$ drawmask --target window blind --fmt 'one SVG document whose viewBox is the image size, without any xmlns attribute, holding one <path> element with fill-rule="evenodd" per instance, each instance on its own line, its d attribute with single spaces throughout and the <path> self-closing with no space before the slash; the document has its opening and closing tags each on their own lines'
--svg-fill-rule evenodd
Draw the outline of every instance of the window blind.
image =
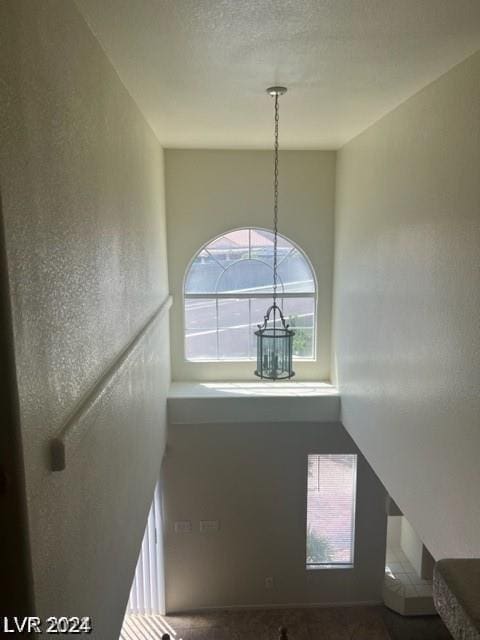
<svg viewBox="0 0 480 640">
<path fill-rule="evenodd" d="M 307 567 L 352 566 L 354 559 L 354 538 L 357 460 L 357 454 L 310 454 L 308 458 L 307 513 L 306 558 Z"/>
<path fill-rule="evenodd" d="M 160 487 L 159 482 L 156 487 L 153 500 L 149 514 L 129 598 L 127 610 L 127 614 L 164 614 L 164 578 L 162 536 L 162 520 Z"/>
</svg>

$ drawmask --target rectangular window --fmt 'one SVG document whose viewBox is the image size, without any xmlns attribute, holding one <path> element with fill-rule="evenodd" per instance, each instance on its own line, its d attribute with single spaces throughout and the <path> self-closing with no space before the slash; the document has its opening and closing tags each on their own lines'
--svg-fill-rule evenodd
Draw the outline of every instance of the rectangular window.
<svg viewBox="0 0 480 640">
<path fill-rule="evenodd" d="M 356 490 L 357 454 L 313 454 L 308 456 L 307 521 L 306 548 L 306 569 L 325 568 L 352 568 L 354 560 L 354 537 Z"/>
</svg>

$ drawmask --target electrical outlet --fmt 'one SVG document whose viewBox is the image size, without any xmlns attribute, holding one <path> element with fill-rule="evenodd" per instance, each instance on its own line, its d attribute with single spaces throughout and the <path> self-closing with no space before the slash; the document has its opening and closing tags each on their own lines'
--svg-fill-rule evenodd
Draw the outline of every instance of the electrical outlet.
<svg viewBox="0 0 480 640">
<path fill-rule="evenodd" d="M 274 585 L 274 582 L 273 577 L 266 577 L 265 580 L 265 588 L 268 589 L 272 589 Z"/>
<path fill-rule="evenodd" d="M 209 532 L 218 532 L 219 530 L 219 521 L 217 520 L 201 520 L 200 523 L 200 532 L 204 533 Z"/>
<path fill-rule="evenodd" d="M 176 521 L 174 524 L 174 529 L 176 533 L 190 533 L 192 530 L 192 526 L 191 521 Z"/>
</svg>

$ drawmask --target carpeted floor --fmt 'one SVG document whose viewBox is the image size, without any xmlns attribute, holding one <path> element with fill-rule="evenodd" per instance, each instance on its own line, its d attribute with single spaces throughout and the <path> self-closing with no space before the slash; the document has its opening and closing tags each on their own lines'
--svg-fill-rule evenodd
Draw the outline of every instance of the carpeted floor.
<svg viewBox="0 0 480 640">
<path fill-rule="evenodd" d="M 149 616 L 131 615 L 126 617 L 122 631 L 121 640 L 159 640 L 163 633 L 169 633 L 173 640 L 279 640 L 278 628 L 282 626 L 287 627 L 289 640 L 451 640 L 451 636 L 439 618 L 435 616 L 417 617 L 403 617 L 382 606 L 370 607 L 315 608 L 255 610 L 240 610 L 172 616 Z"/>
</svg>

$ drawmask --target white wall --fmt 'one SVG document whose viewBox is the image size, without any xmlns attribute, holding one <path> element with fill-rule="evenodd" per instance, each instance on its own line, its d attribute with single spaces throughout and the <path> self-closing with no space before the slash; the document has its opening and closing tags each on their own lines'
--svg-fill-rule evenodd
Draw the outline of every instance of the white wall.
<svg viewBox="0 0 480 640">
<path fill-rule="evenodd" d="M 244 422 L 188 424 L 177 424 L 171 421 L 169 425 L 169 439 L 164 465 L 165 556 L 167 584 L 167 611 L 190 610 L 205 607 L 363 602 L 380 601 L 384 574 L 386 530 L 385 489 L 360 454 L 358 461 L 355 569 L 307 571 L 305 566 L 306 522 L 307 455 L 311 453 L 358 453 L 356 446 L 340 424 L 329 422 Z M 220 530 L 215 533 L 199 533 L 199 520 L 220 520 Z M 184 520 L 192 521 L 192 533 L 174 533 L 174 522 Z M 265 577 L 274 577 L 274 589 L 265 589 Z"/>
<path fill-rule="evenodd" d="M 404 516 L 401 519 L 400 546 L 418 575 L 422 576 L 422 571 L 423 546 L 422 542 L 410 524 Z"/>
<path fill-rule="evenodd" d="M 1 3 L 3 100 L 0 170 L 22 438 L 24 454 L 35 605 L 38 615 L 90 615 L 94 622 L 94 639 L 117 639 L 164 445 L 166 393 L 169 381 L 168 319 L 142 343 L 139 357 L 113 389 L 100 400 L 96 420 L 61 474 L 49 471 L 48 446 L 87 393 L 146 322 L 168 293 L 166 256 L 162 150 L 72 2 L 60 0 L 9 0 Z"/>
<path fill-rule="evenodd" d="M 388 516 L 387 527 L 387 546 L 393 548 L 399 548 L 401 543 L 402 519 L 404 518 L 401 516 Z"/>
<path fill-rule="evenodd" d="M 480 268 L 480 53 L 476 54 L 397 108 L 339 151 L 336 227 L 335 320 L 335 357 L 342 400 L 343 422 L 413 527 L 436 559 L 446 556 L 476 556 L 480 554 L 478 491 L 480 484 L 480 365 Z"/>
<path fill-rule="evenodd" d="M 166 167 L 167 220 L 170 282 L 174 301 L 172 312 L 172 375 L 175 380 L 239 380 L 252 379 L 252 363 L 190 363 L 185 361 L 183 338 L 183 278 L 189 262 L 203 245 L 213 238 L 234 228 L 254 226 L 272 229 L 273 212 L 272 189 L 273 156 L 271 151 L 166 150 Z M 330 341 L 333 256 L 333 221 L 335 178 L 335 153 L 326 151 L 284 151 L 280 151 L 280 186 L 279 231 L 299 245 L 312 261 L 318 281 L 317 361 L 308 363 L 295 363 L 296 380 L 328 380 L 330 376 Z"/>
</svg>

